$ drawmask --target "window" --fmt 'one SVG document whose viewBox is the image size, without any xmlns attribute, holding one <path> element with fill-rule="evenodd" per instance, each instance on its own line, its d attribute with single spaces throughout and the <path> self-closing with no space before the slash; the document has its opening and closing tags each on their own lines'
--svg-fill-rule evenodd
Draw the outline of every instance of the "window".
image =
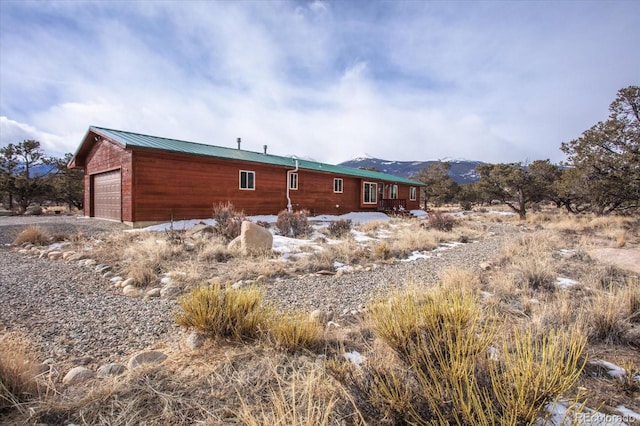
<svg viewBox="0 0 640 426">
<path fill-rule="evenodd" d="M 240 170 L 240 180 L 239 184 L 241 190 L 255 190 L 255 172 L 252 171 Z"/>
<path fill-rule="evenodd" d="M 343 191 L 343 179 L 341 178 L 334 178 L 333 182 L 334 192 L 335 193 L 342 193 Z"/>
<path fill-rule="evenodd" d="M 398 199 L 398 185 L 394 185 L 396 184 L 390 186 L 390 199 Z"/>
<path fill-rule="evenodd" d="M 417 194 L 416 187 L 410 187 L 409 190 L 409 197 L 411 201 L 415 201 L 417 197 Z"/>
<path fill-rule="evenodd" d="M 297 190 L 298 188 L 298 173 L 290 173 L 289 176 L 289 189 L 293 190 Z"/>
<path fill-rule="evenodd" d="M 377 204 L 377 183 L 364 182 L 363 191 L 363 204 Z"/>
</svg>

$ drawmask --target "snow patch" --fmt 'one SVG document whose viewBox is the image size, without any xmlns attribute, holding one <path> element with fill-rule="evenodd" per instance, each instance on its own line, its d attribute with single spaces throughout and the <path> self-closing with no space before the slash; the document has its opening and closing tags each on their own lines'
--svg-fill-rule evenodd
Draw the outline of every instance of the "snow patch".
<svg viewBox="0 0 640 426">
<path fill-rule="evenodd" d="M 569 289 L 573 287 L 578 284 L 580 284 L 578 282 L 569 278 L 563 277 L 558 277 L 556 280 L 556 284 L 558 288 L 565 289 Z"/>
</svg>

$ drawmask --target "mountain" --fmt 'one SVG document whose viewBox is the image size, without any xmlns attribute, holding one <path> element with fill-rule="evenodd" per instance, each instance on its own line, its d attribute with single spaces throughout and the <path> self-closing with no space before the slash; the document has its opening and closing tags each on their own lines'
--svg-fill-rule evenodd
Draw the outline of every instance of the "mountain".
<svg viewBox="0 0 640 426">
<path fill-rule="evenodd" d="M 390 161 L 366 156 L 353 159 L 339 164 L 341 166 L 356 168 L 374 168 L 379 171 L 385 173 L 400 177 L 410 177 L 422 169 L 437 161 Z M 474 168 L 484 163 L 479 161 L 459 160 L 444 160 L 449 162 L 450 166 L 448 174 L 456 183 L 461 184 L 475 182 L 480 178 Z"/>
</svg>

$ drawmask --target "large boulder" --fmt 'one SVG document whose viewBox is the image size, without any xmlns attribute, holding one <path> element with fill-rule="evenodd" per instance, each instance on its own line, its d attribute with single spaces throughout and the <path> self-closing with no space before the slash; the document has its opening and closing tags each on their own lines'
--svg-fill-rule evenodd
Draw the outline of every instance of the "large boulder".
<svg viewBox="0 0 640 426">
<path fill-rule="evenodd" d="M 230 250 L 239 248 L 243 255 L 259 254 L 272 249 L 273 241 L 273 237 L 270 231 L 260 226 L 249 221 L 243 221 L 241 227 L 241 232 L 240 236 L 232 241 L 229 245 Z"/>
</svg>

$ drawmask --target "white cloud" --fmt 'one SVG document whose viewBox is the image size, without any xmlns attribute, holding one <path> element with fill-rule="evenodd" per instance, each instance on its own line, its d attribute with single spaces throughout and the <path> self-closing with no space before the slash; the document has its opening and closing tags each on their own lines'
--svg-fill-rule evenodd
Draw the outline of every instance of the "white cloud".
<svg viewBox="0 0 640 426">
<path fill-rule="evenodd" d="M 392 160 L 421 160 L 450 157 L 499 162 L 551 158 L 554 162 L 563 159 L 558 146 L 607 116 L 607 107 L 620 87 L 638 83 L 640 60 L 633 52 L 634 18 L 640 11 L 636 3 L 543 4 L 533 3 L 359 3 L 314 1 L 310 3 L 264 2 L 126 3 L 117 2 L 5 3 L 0 19 L 0 113 L 3 117 L 0 143 L 4 145 L 26 135 L 40 139 L 46 149 L 56 153 L 74 152 L 89 125 L 93 125 L 233 147 L 236 137 L 243 137 L 245 148 L 260 151 L 265 143 L 273 154 L 293 154 L 333 163 L 350 159 L 362 152 Z"/>
</svg>

